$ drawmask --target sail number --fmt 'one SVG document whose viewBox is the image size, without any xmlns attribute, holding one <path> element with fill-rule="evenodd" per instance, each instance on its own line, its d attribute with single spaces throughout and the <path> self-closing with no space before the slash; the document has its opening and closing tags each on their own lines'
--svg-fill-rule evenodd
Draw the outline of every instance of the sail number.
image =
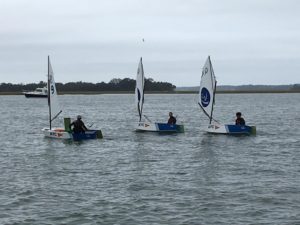
<svg viewBox="0 0 300 225">
<path fill-rule="evenodd" d="M 208 68 L 206 66 L 202 71 L 202 76 L 208 73 Z"/>
<path fill-rule="evenodd" d="M 51 94 L 53 95 L 55 91 L 54 88 L 53 84 L 52 86 L 51 84 Z"/>
<path fill-rule="evenodd" d="M 207 74 L 208 70 L 208 68 L 206 66 L 202 71 L 202 76 L 206 74 Z"/>
</svg>

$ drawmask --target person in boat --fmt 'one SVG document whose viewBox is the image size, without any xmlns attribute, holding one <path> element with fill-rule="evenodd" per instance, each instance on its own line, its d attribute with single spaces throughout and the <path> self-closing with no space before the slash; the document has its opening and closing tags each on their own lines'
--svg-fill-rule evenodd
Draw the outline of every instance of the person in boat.
<svg viewBox="0 0 300 225">
<path fill-rule="evenodd" d="M 169 115 L 168 124 L 175 125 L 176 123 L 176 118 L 174 117 L 172 112 L 169 112 Z"/>
<path fill-rule="evenodd" d="M 79 114 L 77 117 L 77 120 L 73 121 L 70 125 L 70 129 L 71 129 L 73 125 L 73 132 L 76 133 L 83 133 L 88 130 L 83 121 L 82 122 L 82 118 Z"/>
<path fill-rule="evenodd" d="M 245 121 L 243 117 L 242 119 L 242 115 L 241 112 L 237 112 L 236 114 L 236 118 L 237 117 L 235 122 L 237 126 L 238 125 L 245 125 Z"/>
</svg>

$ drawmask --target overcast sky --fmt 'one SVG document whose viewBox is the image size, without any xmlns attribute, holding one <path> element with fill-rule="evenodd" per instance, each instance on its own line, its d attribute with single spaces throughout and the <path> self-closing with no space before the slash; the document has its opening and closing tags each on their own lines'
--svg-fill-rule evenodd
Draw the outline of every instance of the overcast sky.
<svg viewBox="0 0 300 225">
<path fill-rule="evenodd" d="M 219 85 L 262 84 L 285 84 L 300 83 L 300 1 L 294 0 L 137 0 L 0 0 L 0 82 L 24 83 L 46 81 L 47 65 L 47 55 L 50 54 L 56 82 L 84 81 L 91 82 L 107 82 L 113 78 L 135 78 L 139 59 L 142 55 L 146 77 L 151 77 L 158 81 L 167 81 L 179 86 L 199 86 L 202 68 L 208 55 L 210 55 Z"/>
</svg>

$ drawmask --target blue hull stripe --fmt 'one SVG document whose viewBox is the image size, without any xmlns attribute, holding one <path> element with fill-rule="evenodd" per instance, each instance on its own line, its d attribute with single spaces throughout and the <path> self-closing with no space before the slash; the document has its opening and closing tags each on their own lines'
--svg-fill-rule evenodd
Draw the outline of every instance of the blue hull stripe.
<svg viewBox="0 0 300 225">
<path fill-rule="evenodd" d="M 157 130 L 161 132 L 177 132 L 181 133 L 184 132 L 184 129 L 182 125 L 171 124 L 163 123 L 156 123 Z"/>
<path fill-rule="evenodd" d="M 157 123 L 159 130 L 160 131 L 177 131 L 177 127 L 178 126 L 169 124 L 161 123 Z"/>
<path fill-rule="evenodd" d="M 226 125 L 226 131 L 229 133 L 234 133 L 249 134 L 251 133 L 252 129 L 250 126 L 246 126 L 234 125 Z"/>
<path fill-rule="evenodd" d="M 97 137 L 97 130 L 89 130 L 84 133 L 72 133 L 73 139 L 76 141 L 91 139 L 96 139 Z"/>
</svg>

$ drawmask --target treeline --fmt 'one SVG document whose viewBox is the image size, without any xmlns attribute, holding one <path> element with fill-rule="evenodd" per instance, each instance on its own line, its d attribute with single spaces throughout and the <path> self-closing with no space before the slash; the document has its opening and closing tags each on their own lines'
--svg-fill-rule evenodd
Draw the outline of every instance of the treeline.
<svg viewBox="0 0 300 225">
<path fill-rule="evenodd" d="M 300 84 L 294 84 L 291 89 L 293 91 L 300 91 Z"/>
<path fill-rule="evenodd" d="M 217 93 L 281 93 L 296 92 L 300 92 L 300 84 L 292 84 L 290 85 L 241 85 L 237 86 L 229 85 L 223 85 L 217 86 Z M 192 87 L 182 87 L 176 88 L 177 93 L 178 92 L 199 92 L 199 86 L 196 86 Z"/>
<path fill-rule="evenodd" d="M 295 84 L 291 85 L 245 85 L 233 86 L 227 85 L 221 86 L 216 89 L 219 91 L 236 91 L 255 92 L 286 92 L 300 90 L 299 87 L 300 87 L 299 84 Z M 298 89 L 297 87 L 298 85 Z"/>
<path fill-rule="evenodd" d="M 64 84 L 62 83 L 56 83 L 56 87 L 58 92 L 64 93 L 73 92 L 71 93 L 82 92 L 133 92 L 135 89 L 136 81 L 132 79 L 128 78 L 122 79 L 116 78 L 107 83 L 103 82 L 99 83 L 81 82 L 83 81 L 77 82 L 69 82 Z M 38 83 L 21 84 L 1 83 L 0 86 L 0 92 L 19 93 L 25 91 L 30 91 L 34 90 L 39 87 L 43 87 L 48 86 L 46 82 L 41 81 Z M 173 92 L 177 88 L 173 84 L 166 82 L 157 82 L 150 78 L 145 80 L 145 90 L 153 92 Z"/>
</svg>

